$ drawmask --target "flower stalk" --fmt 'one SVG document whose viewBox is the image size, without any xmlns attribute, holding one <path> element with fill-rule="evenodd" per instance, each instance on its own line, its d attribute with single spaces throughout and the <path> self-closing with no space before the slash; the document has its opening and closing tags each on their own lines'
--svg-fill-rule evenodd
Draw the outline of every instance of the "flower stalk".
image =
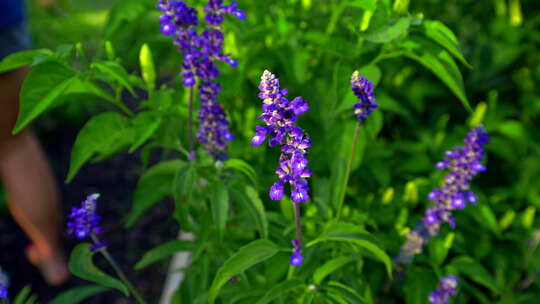
<svg viewBox="0 0 540 304">
<path fill-rule="evenodd" d="M 129 290 L 131 294 L 139 304 L 147 304 L 143 298 L 127 277 L 118 264 L 114 259 L 109 253 L 106 247 L 101 247 L 95 250 L 100 252 L 105 258 L 111 266 L 119 278 Z M 100 244 L 103 244 L 95 234 L 91 234 L 90 236 L 95 246 L 100 246 Z"/>
<path fill-rule="evenodd" d="M 336 219 L 339 220 L 341 216 L 347 188 L 350 175 L 352 168 L 352 166 L 356 152 L 356 148 L 358 139 L 360 132 L 360 121 L 358 120 L 355 125 L 355 127 L 352 144 L 351 151 L 348 160 L 344 179 L 341 193 L 340 194 L 339 203 L 336 216 Z"/>
</svg>

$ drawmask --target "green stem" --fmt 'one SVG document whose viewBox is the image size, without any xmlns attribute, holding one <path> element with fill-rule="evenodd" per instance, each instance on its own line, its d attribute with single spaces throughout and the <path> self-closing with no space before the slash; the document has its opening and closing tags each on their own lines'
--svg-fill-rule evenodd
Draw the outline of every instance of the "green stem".
<svg viewBox="0 0 540 304">
<path fill-rule="evenodd" d="M 360 131 L 360 121 L 359 119 L 356 123 L 355 128 L 352 145 L 351 152 L 349 156 L 349 157 L 345 174 L 342 190 L 340 194 L 338 209 L 336 216 L 336 219 L 339 220 L 341 216 L 343 205 L 345 199 L 346 191 L 347 188 L 353 161 L 356 151 L 356 147 Z"/>
<path fill-rule="evenodd" d="M 190 87 L 189 98 L 189 103 L 188 108 L 189 106 L 188 121 L 189 142 L 189 157 L 191 157 L 191 153 L 193 153 L 194 145 L 193 124 L 193 99 L 194 91 L 193 86 Z"/>
<path fill-rule="evenodd" d="M 302 241 L 301 220 L 301 213 L 299 203 L 297 203 L 293 202 L 293 203 L 295 207 L 295 220 L 296 236 L 299 244 L 299 248 L 303 248 Z"/>
<path fill-rule="evenodd" d="M 287 280 L 291 280 L 294 276 L 295 268 L 297 267 L 290 265 L 289 266 L 289 267 L 287 275 Z"/>
<path fill-rule="evenodd" d="M 99 249 L 99 251 L 105 258 L 113 268 L 116 273 L 120 279 L 126 286 L 130 291 L 132 295 L 139 304 L 146 304 L 145 300 L 142 297 L 139 293 L 131 283 L 125 274 L 121 269 L 116 262 L 108 252 L 105 247 Z M 92 234 L 91 237 L 95 244 L 99 244 L 101 243 L 97 237 L 97 236 Z"/>
</svg>

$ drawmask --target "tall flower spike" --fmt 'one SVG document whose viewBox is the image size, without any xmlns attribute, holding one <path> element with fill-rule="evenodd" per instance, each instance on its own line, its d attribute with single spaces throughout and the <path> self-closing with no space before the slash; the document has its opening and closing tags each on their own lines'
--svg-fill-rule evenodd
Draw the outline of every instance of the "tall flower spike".
<svg viewBox="0 0 540 304">
<path fill-rule="evenodd" d="M 457 290 L 459 278 L 455 276 L 450 275 L 441 279 L 435 291 L 429 295 L 428 299 L 431 304 L 448 304 L 449 298 L 457 293 Z"/>
<path fill-rule="evenodd" d="M 257 126 L 256 131 L 252 139 L 252 145 L 259 146 L 268 138 L 268 143 L 270 147 L 281 145 L 281 152 L 278 167 L 275 171 L 279 178 L 270 188 L 269 195 L 272 200 L 282 200 L 285 190 L 285 185 L 289 183 L 291 190 L 291 198 L 295 205 L 295 214 L 297 238 L 292 241 L 294 249 L 289 263 L 296 267 L 301 265 L 303 261 L 302 253 L 300 223 L 300 210 L 298 204 L 309 200 L 309 186 L 307 180 L 312 174 L 308 167 L 307 151 L 311 146 L 310 137 L 299 127 L 295 125 L 298 116 L 310 110 L 308 103 L 299 96 L 290 101 L 286 98 L 287 90 L 280 88 L 279 79 L 273 74 L 266 70 L 261 77 L 259 98 L 263 99 L 262 114 L 258 119 L 264 122 L 266 126 Z"/>
<path fill-rule="evenodd" d="M 352 89 L 357 98 L 358 98 L 359 102 L 354 105 L 354 113 L 359 120 L 363 120 L 367 118 L 378 106 L 375 99 L 373 90 L 374 84 L 364 77 L 360 76 L 359 72 L 355 71 L 352 75 L 351 81 Z"/>
<path fill-rule="evenodd" d="M 68 219 L 68 235 L 73 236 L 81 240 L 90 237 L 96 236 L 104 232 L 100 225 L 101 217 L 96 213 L 97 205 L 97 200 L 100 195 L 96 193 L 88 196 L 85 201 L 82 202 L 80 208 L 73 207 Z M 102 243 L 100 244 L 94 244 L 93 250 L 96 250 L 106 245 Z"/>
<path fill-rule="evenodd" d="M 208 24 L 206 28 L 202 33 L 198 33 L 195 27 L 198 23 L 196 10 L 187 6 L 185 2 L 175 0 L 171 1 L 161 0 L 157 7 L 162 10 L 163 14 L 160 19 L 162 26 L 162 32 L 166 35 L 175 35 L 174 43 L 179 47 L 179 51 L 183 52 L 182 76 L 185 87 L 192 87 L 199 83 L 199 89 L 201 106 L 198 116 L 200 123 L 197 138 L 207 152 L 219 161 L 227 158 L 227 142 L 233 139 L 233 135 L 229 130 L 229 124 L 225 112 L 217 100 L 221 87 L 213 80 L 221 74 L 215 62 L 222 61 L 236 68 L 237 62 L 228 54 L 223 54 L 223 45 L 224 37 L 221 31 L 221 24 L 224 20 L 224 15 L 229 14 L 245 20 L 246 14 L 237 8 L 237 3 L 233 2 L 229 5 L 223 5 L 223 0 L 209 0 L 204 10 L 206 14 L 205 20 Z M 194 152 L 190 151 L 189 159 L 194 160 Z"/>
<path fill-rule="evenodd" d="M 423 219 L 419 222 L 414 230 L 408 233 L 406 242 L 402 247 L 398 258 L 398 262 L 405 263 L 409 263 L 414 255 L 421 253 L 423 245 L 428 242 L 431 238 L 439 233 L 441 224 L 445 222 L 449 224 L 452 228 L 455 228 L 455 219 L 451 216 L 454 210 L 466 208 L 467 204 L 476 205 L 478 199 L 476 195 L 470 191 L 470 182 L 475 175 L 488 169 L 482 163 L 484 156 L 484 151 L 483 146 L 487 144 L 489 139 L 485 130 L 481 125 L 471 130 L 464 140 L 464 145 L 455 148 L 445 153 L 445 158 L 436 164 L 436 169 L 450 169 L 449 173 L 444 179 L 444 183 L 442 187 L 434 190 L 428 195 L 428 199 L 436 205 L 427 208 Z"/>
</svg>

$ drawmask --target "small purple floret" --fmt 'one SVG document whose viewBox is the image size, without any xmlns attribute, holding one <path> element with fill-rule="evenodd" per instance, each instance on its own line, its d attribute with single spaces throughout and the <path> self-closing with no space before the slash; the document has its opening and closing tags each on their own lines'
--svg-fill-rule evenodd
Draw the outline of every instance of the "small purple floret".
<svg viewBox="0 0 540 304">
<path fill-rule="evenodd" d="M 293 253 L 291 256 L 290 260 L 290 264 L 295 267 L 300 267 L 303 262 L 303 256 L 301 255 L 302 251 L 301 249 L 294 248 Z"/>
<path fill-rule="evenodd" d="M 457 290 L 459 278 L 455 276 L 450 275 L 441 279 L 438 285 L 436 290 L 429 295 L 428 299 L 431 304 L 448 304 L 449 298 L 457 293 Z"/>
<path fill-rule="evenodd" d="M 8 275 L 0 268 L 0 299 L 8 299 L 8 295 L 9 279 Z"/>
</svg>

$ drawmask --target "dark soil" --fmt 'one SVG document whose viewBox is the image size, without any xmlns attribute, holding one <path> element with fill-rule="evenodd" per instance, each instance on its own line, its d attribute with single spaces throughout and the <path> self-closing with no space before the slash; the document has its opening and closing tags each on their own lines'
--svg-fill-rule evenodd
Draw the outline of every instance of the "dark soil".
<svg viewBox="0 0 540 304">
<path fill-rule="evenodd" d="M 63 184 L 68 170 L 71 148 L 80 126 L 68 126 L 57 123 L 42 123 L 36 129 L 54 170 L 62 194 L 64 214 L 68 214 L 71 207 L 77 205 L 89 194 L 97 192 L 101 193 L 98 210 L 103 219 L 103 226 L 105 233 L 100 237 L 107 242 L 109 251 L 149 303 L 158 302 L 168 263 L 157 264 L 138 272 L 133 272 L 132 267 L 146 251 L 162 243 L 175 238 L 178 232 L 178 226 L 170 217 L 173 207 L 172 202 L 163 202 L 156 205 L 131 229 L 127 230 L 122 227 L 123 220 L 130 210 L 133 193 L 142 170 L 136 153 L 132 154 L 123 153 L 100 163 L 87 165 L 81 170 L 76 178 L 69 184 Z M 34 293 L 38 294 L 41 303 L 49 301 L 62 291 L 73 287 L 91 284 L 74 277 L 61 288 L 52 288 L 46 285 L 34 267 L 27 262 L 24 253 L 28 240 L 15 222 L 2 216 L 0 223 L 0 265 L 10 274 L 12 282 L 9 295 L 14 295 L 26 285 L 31 285 Z M 117 291 L 110 291 L 87 300 L 83 303 L 133 303 Z M 94 260 L 100 268 L 110 274 L 111 270 L 98 254 Z M 70 252 L 77 242 L 64 236 L 66 251 Z"/>
</svg>

